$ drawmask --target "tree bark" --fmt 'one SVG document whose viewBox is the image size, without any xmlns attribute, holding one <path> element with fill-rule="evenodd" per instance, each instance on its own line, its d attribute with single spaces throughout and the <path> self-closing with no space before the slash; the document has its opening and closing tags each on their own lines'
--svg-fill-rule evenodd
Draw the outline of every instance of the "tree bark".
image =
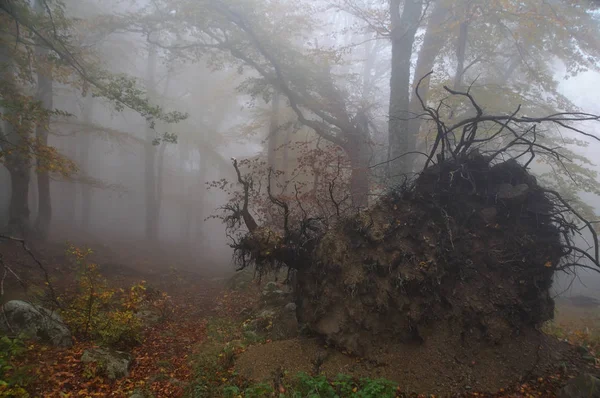
<svg viewBox="0 0 600 398">
<path fill-rule="evenodd" d="M 412 96 L 410 100 L 410 110 L 413 117 L 409 123 L 409 134 L 417 138 L 422 124 L 422 119 L 416 116 L 423 112 L 421 104 L 415 93 L 418 83 L 425 75 L 433 70 L 436 59 L 446 41 L 446 36 L 441 27 L 445 18 L 449 12 L 448 6 L 441 0 L 437 0 L 428 21 L 424 37 L 422 46 L 419 52 L 416 64 L 412 87 Z M 430 88 L 430 78 L 428 77 L 422 81 L 419 87 L 419 93 L 422 99 L 426 102 L 428 97 L 428 93 Z"/>
<path fill-rule="evenodd" d="M 205 245 L 205 232 L 204 225 L 206 202 L 206 191 L 205 184 L 207 181 L 210 164 L 208 160 L 208 156 L 202 153 L 200 148 L 198 148 L 199 160 L 199 166 L 198 183 L 200 188 L 197 201 L 194 202 L 195 206 L 190 205 L 190 210 L 196 213 L 196 231 L 195 238 L 201 245 Z M 197 209 L 194 211 L 194 206 Z"/>
<path fill-rule="evenodd" d="M 60 222 L 64 225 L 68 227 L 76 225 L 78 215 L 76 211 L 78 204 L 78 192 L 77 188 L 78 182 L 72 179 L 68 179 L 60 183 L 65 185 L 64 186 L 61 191 L 61 195 L 64 199 L 61 200 L 61 206 L 65 211 L 64 216 L 60 217 Z M 67 138 L 63 140 L 64 146 L 62 153 L 71 159 L 76 159 L 79 144 L 77 140 L 72 138 Z"/>
<path fill-rule="evenodd" d="M 52 210 L 50 188 L 50 180 L 48 170 L 42 164 L 44 160 L 37 159 L 38 210 L 35 228 L 38 237 L 43 240 L 47 238 L 52 216 Z M 50 67 L 42 69 L 42 66 L 47 63 L 48 50 L 43 47 L 39 46 L 36 49 L 37 73 L 37 90 L 36 99 L 41 102 L 44 109 L 49 110 L 53 110 L 53 89 L 52 72 Z M 48 146 L 48 126 L 50 121 L 48 117 L 47 119 L 41 121 L 36 128 L 36 137 L 40 145 Z M 35 7 L 37 13 L 41 14 L 45 11 L 41 0 L 37 0 Z"/>
<path fill-rule="evenodd" d="M 349 157 L 351 166 L 350 188 L 353 206 L 359 208 L 366 208 L 368 205 L 369 181 L 370 140 L 368 122 L 368 117 L 363 111 L 356 115 L 355 122 L 357 127 L 353 134 L 349 134 L 349 139 L 346 151 Z"/>
<path fill-rule="evenodd" d="M 162 206 L 164 174 L 164 164 L 166 147 L 167 143 L 163 141 L 160 146 L 158 156 L 158 162 L 155 179 L 156 183 L 156 213 L 157 224 L 161 223 L 160 222 L 160 217 Z M 168 69 L 164 88 L 162 96 L 163 101 L 168 97 L 172 73 L 171 69 Z"/>
<path fill-rule="evenodd" d="M 464 79 L 466 50 L 467 44 L 469 21 L 465 19 L 460 23 L 459 30 L 459 35 L 457 41 L 456 48 L 457 64 L 457 68 L 454 81 L 454 90 L 459 90 L 462 84 Z M 464 16 L 467 18 L 467 15 Z"/>
<path fill-rule="evenodd" d="M 158 238 L 158 211 L 156 183 L 156 148 L 153 144 L 153 140 L 154 130 L 148 127 L 146 133 L 147 135 L 145 149 L 145 205 L 146 215 L 145 238 L 150 242 L 156 242 Z M 147 84 L 150 91 L 154 91 L 156 83 L 155 78 L 156 59 L 157 55 L 155 46 L 151 45 L 149 51 L 147 69 Z"/>
<path fill-rule="evenodd" d="M 401 15 L 399 10 L 400 6 L 400 0 L 389 0 L 392 27 L 391 29 L 392 59 L 390 85 L 390 93 L 388 139 L 389 143 L 388 152 L 388 175 L 392 182 L 399 182 L 403 174 L 412 171 L 413 156 L 403 156 L 413 149 L 417 138 L 409 132 L 409 121 L 412 116 L 410 112 L 410 68 L 412 51 L 416 33 L 421 15 L 423 0 L 406 0 Z"/>
<path fill-rule="evenodd" d="M 19 155 L 10 157 L 13 159 L 7 159 L 6 165 L 11 177 L 11 197 L 10 201 L 8 229 L 9 233 L 17 237 L 23 238 L 29 233 L 29 216 L 30 212 L 28 203 L 29 195 L 30 172 L 29 161 Z"/>
<path fill-rule="evenodd" d="M 0 147 L 5 157 L 4 166 L 9 170 L 11 190 L 7 229 L 8 234 L 21 238 L 25 238 L 29 231 L 29 218 L 30 214 L 29 203 L 29 193 L 30 171 L 31 163 L 29 159 L 30 154 L 24 140 L 23 132 L 19 132 L 10 122 L 0 120 Z M 12 57 L 7 47 L 0 44 L 0 65 L 6 66 L 0 78 L 9 84 L 15 84 L 14 77 L 14 67 Z M 10 116 L 11 109 L 0 109 L 6 116 Z"/>
<path fill-rule="evenodd" d="M 273 170 L 277 170 L 276 157 L 276 153 L 278 144 L 279 128 L 280 95 L 279 91 L 274 87 L 274 92 L 271 101 L 271 112 L 269 126 L 268 138 L 267 142 L 268 152 L 267 156 L 268 158 L 268 166 L 272 168 Z"/>
<path fill-rule="evenodd" d="M 81 191 L 81 228 L 85 231 L 89 231 L 90 227 L 91 212 L 92 206 L 92 187 L 88 184 L 84 183 L 80 185 Z M 80 140 L 81 144 L 79 154 L 79 166 L 83 168 L 86 175 L 90 175 L 90 163 L 89 159 L 91 143 L 90 133 L 84 133 Z M 93 119 L 93 112 L 94 102 L 93 98 L 90 96 L 86 98 L 83 113 L 83 122 L 87 125 L 92 123 Z"/>
</svg>

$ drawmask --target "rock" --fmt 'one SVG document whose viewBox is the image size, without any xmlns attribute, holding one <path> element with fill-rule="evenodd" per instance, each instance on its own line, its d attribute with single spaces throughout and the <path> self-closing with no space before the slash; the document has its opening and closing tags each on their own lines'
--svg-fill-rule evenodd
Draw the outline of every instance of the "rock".
<svg viewBox="0 0 600 398">
<path fill-rule="evenodd" d="M 282 290 L 276 289 L 278 290 L 267 290 L 263 291 L 262 296 L 263 301 L 266 306 L 273 307 L 282 307 L 285 303 L 289 301 L 289 293 Z"/>
<path fill-rule="evenodd" d="M 59 315 L 42 307 L 18 300 L 12 300 L 3 305 L 3 309 L 6 316 L 0 317 L 0 331 L 7 333 L 22 333 L 31 338 L 56 346 L 65 347 L 69 347 L 73 344 L 70 331 L 66 326 Z"/>
<path fill-rule="evenodd" d="M 99 367 L 102 371 L 109 379 L 113 380 L 127 376 L 130 365 L 132 360 L 131 355 L 125 352 L 118 351 L 101 348 L 93 348 L 95 349 L 86 350 L 81 357 L 81 361 L 84 363 L 97 363 Z"/>
<path fill-rule="evenodd" d="M 558 392 L 557 398 L 600 398 L 600 379 L 590 374 L 584 373 L 573 379 Z"/>
</svg>

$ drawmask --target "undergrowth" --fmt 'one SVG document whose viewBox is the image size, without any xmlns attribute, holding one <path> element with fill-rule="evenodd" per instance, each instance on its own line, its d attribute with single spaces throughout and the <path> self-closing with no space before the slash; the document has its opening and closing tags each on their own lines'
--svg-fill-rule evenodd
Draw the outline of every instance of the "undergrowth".
<svg viewBox="0 0 600 398">
<path fill-rule="evenodd" d="M 270 384 L 262 382 L 243 386 L 228 385 L 223 387 L 222 396 L 228 398 L 244 397 L 249 398 L 256 398 L 278 394 L 279 398 L 342 398 L 346 397 L 361 398 L 382 398 L 399 396 L 398 387 L 395 383 L 384 379 L 373 379 L 369 378 L 355 379 L 348 375 L 340 374 L 335 379 L 329 379 L 322 375 L 312 376 L 302 372 L 291 376 L 285 375 L 276 389 Z"/>
<path fill-rule="evenodd" d="M 137 315 L 140 310 L 149 308 L 163 317 L 168 316 L 168 296 L 163 293 L 149 299 L 148 289 L 144 280 L 125 289 L 110 287 L 108 281 L 101 275 L 96 264 L 91 262 L 87 259 L 93 252 L 89 249 L 82 249 L 69 245 L 67 255 L 73 259 L 77 274 L 76 287 L 59 298 L 63 307 L 62 316 L 72 332 L 78 339 L 96 341 L 102 345 L 117 348 L 126 349 L 141 343 L 143 325 L 142 321 Z"/>
<path fill-rule="evenodd" d="M 0 397 L 17 397 L 24 398 L 29 396 L 25 388 L 30 381 L 25 368 L 16 368 L 12 362 L 17 359 L 26 351 L 25 343 L 22 337 L 18 336 L 13 338 L 4 335 L 0 339 Z"/>
<path fill-rule="evenodd" d="M 387 380 L 366 378 L 357 379 L 341 374 L 332 380 L 323 375 L 312 376 L 303 372 L 291 375 L 284 371 L 272 382 L 253 382 L 242 377 L 234 370 L 235 359 L 238 355 L 246 350 L 247 346 L 264 342 L 260 337 L 244 334 L 240 325 L 231 319 L 214 318 L 210 320 L 207 326 L 207 334 L 208 340 L 204 343 L 194 361 L 195 372 L 193 381 L 186 392 L 186 396 L 192 398 L 218 397 L 229 398 L 257 398 L 271 396 L 276 396 L 280 398 L 342 398 L 346 397 L 361 398 L 382 398 L 399 396 L 397 384 Z"/>
</svg>

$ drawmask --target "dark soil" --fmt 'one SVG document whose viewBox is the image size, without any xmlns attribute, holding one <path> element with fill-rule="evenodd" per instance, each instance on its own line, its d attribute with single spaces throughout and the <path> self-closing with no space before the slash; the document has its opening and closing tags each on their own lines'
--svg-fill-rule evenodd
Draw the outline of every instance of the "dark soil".
<svg viewBox="0 0 600 398">
<path fill-rule="evenodd" d="M 332 378 L 341 372 L 356 377 L 385 378 L 397 382 L 403 391 L 409 393 L 432 394 L 444 396 L 453 396 L 474 392 L 509 396 L 510 392 L 519 392 L 525 383 L 533 384 L 552 383 L 542 387 L 543 396 L 552 397 L 568 379 L 582 371 L 599 373 L 593 364 L 582 359 L 582 352 L 568 344 L 542 334 L 531 336 L 521 336 L 498 346 L 463 347 L 451 338 L 431 338 L 421 345 L 402 345 L 388 346 L 386 350 L 379 352 L 378 360 L 368 360 L 343 353 L 331 347 L 326 347 L 317 339 L 297 339 L 280 341 L 250 347 L 236 360 L 236 370 L 243 376 L 253 380 L 271 380 L 279 367 L 293 373 L 301 371 L 311 374 L 319 371 Z"/>
</svg>

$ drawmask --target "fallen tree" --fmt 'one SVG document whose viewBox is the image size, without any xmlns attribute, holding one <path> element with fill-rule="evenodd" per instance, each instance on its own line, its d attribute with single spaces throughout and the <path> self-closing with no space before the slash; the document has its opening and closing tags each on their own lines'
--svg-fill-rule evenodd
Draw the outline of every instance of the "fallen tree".
<svg viewBox="0 0 600 398">
<path fill-rule="evenodd" d="M 550 157 L 560 164 L 563 156 L 560 149 L 544 145 L 543 126 L 553 125 L 590 138 L 599 139 L 575 126 L 573 122 L 598 121 L 600 117 L 583 113 L 560 113 L 538 118 L 521 116 L 518 109 L 510 115 L 487 115 L 469 92 L 459 92 L 446 88 L 450 96 L 466 97 L 472 108 L 471 115 L 449 126 L 442 116 L 443 102 L 435 109 L 422 102 L 423 116 L 433 122 L 438 133 L 420 173 L 400 186 L 392 188 L 367 210 L 347 208 L 340 212 L 339 204 L 332 194 L 333 217 L 305 209 L 300 199 L 286 200 L 273 194 L 268 175 L 267 196 L 271 204 L 280 209 L 280 224 L 259 225 L 250 213 L 249 199 L 253 184 L 252 175 L 243 176 L 235 159 L 234 166 L 243 191 L 235 201 L 226 205 L 224 218 L 230 231 L 236 260 L 240 268 L 255 266 L 259 273 L 287 268 L 295 292 L 299 320 L 337 346 L 363 355 L 385 344 L 425 341 L 433 336 L 451 336 L 453 343 L 499 343 L 512 336 L 533 330 L 554 315 L 554 303 L 550 293 L 553 276 L 557 271 L 574 272 L 582 268 L 600 271 L 597 236 L 592 224 L 556 192 L 544 189 L 528 169 L 535 157 Z M 578 247 L 573 240 L 587 229 L 592 237 L 591 251 Z M 239 230 L 245 224 L 249 231 Z"/>
</svg>

